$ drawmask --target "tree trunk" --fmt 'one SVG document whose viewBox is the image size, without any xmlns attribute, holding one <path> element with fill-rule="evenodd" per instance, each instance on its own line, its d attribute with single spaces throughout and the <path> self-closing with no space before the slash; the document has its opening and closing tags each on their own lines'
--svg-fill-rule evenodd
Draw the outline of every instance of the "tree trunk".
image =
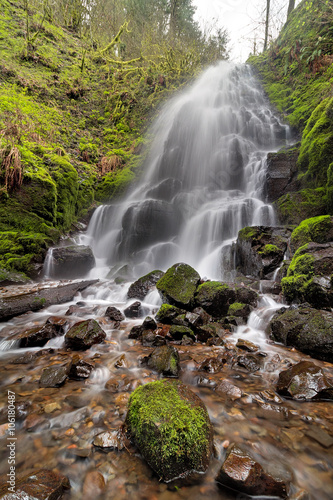
<svg viewBox="0 0 333 500">
<path fill-rule="evenodd" d="M 266 12 L 265 31 L 264 47 L 264 51 L 266 51 L 267 50 L 268 38 L 269 25 L 270 7 L 270 0 L 267 0 Z"/>
<path fill-rule="evenodd" d="M 171 0 L 170 9 L 170 33 L 172 37 L 175 37 L 177 34 L 178 23 L 179 11 L 180 1 L 178 0 Z"/>
<path fill-rule="evenodd" d="M 295 6 L 295 0 L 289 0 L 289 4 L 288 8 L 287 19 L 289 18 L 291 12 L 294 10 Z"/>
</svg>

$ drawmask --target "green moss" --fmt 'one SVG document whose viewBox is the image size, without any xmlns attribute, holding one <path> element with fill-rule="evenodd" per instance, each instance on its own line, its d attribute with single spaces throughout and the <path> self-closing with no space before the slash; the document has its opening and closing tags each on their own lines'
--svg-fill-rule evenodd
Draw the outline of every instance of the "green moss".
<svg viewBox="0 0 333 500">
<path fill-rule="evenodd" d="M 285 224 L 299 224 L 303 219 L 326 214 L 328 209 L 327 202 L 325 198 L 326 194 L 326 188 L 322 188 L 312 189 L 308 188 L 294 193 L 288 193 L 280 198 L 274 203 L 280 223 Z"/>
<path fill-rule="evenodd" d="M 129 186 L 135 177 L 134 172 L 128 167 L 116 172 L 111 172 L 105 176 L 97 187 L 96 192 L 96 199 L 100 201 L 105 201 L 115 197 L 123 194 Z"/>
<path fill-rule="evenodd" d="M 312 241 L 319 243 L 324 243 L 328 241 L 327 239 L 329 231 L 333 226 L 333 222 L 330 216 L 326 215 L 327 216 L 322 216 L 310 218 L 302 221 L 300 225 L 294 230 L 291 236 L 291 243 L 294 248 L 299 248 Z"/>
<path fill-rule="evenodd" d="M 157 289 L 165 301 L 181 307 L 191 306 L 193 304 L 195 291 L 200 280 L 199 274 L 189 265 L 182 263 L 178 263 L 168 269 L 164 275 L 156 284 Z"/>
<path fill-rule="evenodd" d="M 240 311 L 246 307 L 246 304 L 235 302 L 229 306 L 228 315 L 229 316 L 233 316 L 238 311 Z"/>
<path fill-rule="evenodd" d="M 287 276 L 282 279 L 281 284 L 283 293 L 289 303 L 296 300 L 305 300 L 310 292 L 314 273 L 314 269 L 313 265 L 314 261 L 314 257 L 307 253 L 307 245 L 304 245 L 296 251 L 288 269 Z"/>
<path fill-rule="evenodd" d="M 281 249 L 279 249 L 276 245 L 268 244 L 264 246 L 264 247 L 261 251 L 257 252 L 263 256 L 269 256 L 275 254 L 279 254 L 281 253 Z"/>
<path fill-rule="evenodd" d="M 255 227 L 246 227 L 241 230 L 240 230 L 238 234 L 238 238 L 242 240 L 252 240 L 257 237 L 257 228 Z"/>
<path fill-rule="evenodd" d="M 149 383 L 136 389 L 130 397 L 128 413 L 126 419 L 126 424 L 139 448 L 150 465 L 161 475 L 169 479 L 173 478 L 175 472 L 180 470 L 185 466 L 187 470 L 199 470 L 202 459 L 202 455 L 209 455 L 210 441 L 209 443 L 210 425 L 207 413 L 201 406 L 195 405 L 182 398 L 178 389 L 179 381 L 167 381 L 163 380 Z"/>
</svg>

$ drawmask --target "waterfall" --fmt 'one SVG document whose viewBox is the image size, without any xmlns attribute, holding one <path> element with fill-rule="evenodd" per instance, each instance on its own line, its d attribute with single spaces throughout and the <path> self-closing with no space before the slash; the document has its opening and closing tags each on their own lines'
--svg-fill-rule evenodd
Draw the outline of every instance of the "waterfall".
<svg viewBox="0 0 333 500">
<path fill-rule="evenodd" d="M 275 150 L 285 144 L 289 137 L 289 127 L 281 123 L 272 109 L 250 67 L 223 62 L 204 72 L 191 88 L 174 98 L 164 107 L 152 128 L 153 141 L 142 177 L 131 192 L 121 201 L 99 207 L 92 218 L 85 239 L 92 247 L 96 258 L 109 265 L 129 263 L 136 277 L 154 269 L 165 269 L 176 262 L 183 261 L 195 267 L 202 276 L 219 279 L 230 279 L 231 246 L 241 228 L 252 225 L 274 225 L 274 210 L 263 201 L 263 187 L 267 152 Z"/>
</svg>

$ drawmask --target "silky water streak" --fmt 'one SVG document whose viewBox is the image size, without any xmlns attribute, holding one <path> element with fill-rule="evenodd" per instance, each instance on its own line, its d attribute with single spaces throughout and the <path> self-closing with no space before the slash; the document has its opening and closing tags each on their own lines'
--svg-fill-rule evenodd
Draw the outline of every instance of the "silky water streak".
<svg viewBox="0 0 333 500">
<path fill-rule="evenodd" d="M 210 278 L 231 279 L 232 264 L 230 248 L 240 229 L 250 225 L 274 225 L 274 212 L 271 206 L 262 201 L 267 151 L 277 150 L 289 140 L 289 127 L 281 123 L 271 107 L 250 66 L 223 62 L 206 70 L 193 86 L 167 103 L 152 128 L 153 141 L 142 176 L 130 193 L 119 203 L 101 206 L 97 209 L 88 228 L 84 242 L 91 245 L 97 259 L 110 266 L 122 263 L 130 264 L 136 277 L 157 268 L 165 269 L 176 262 L 183 261 L 195 267 L 201 275 Z"/>
</svg>

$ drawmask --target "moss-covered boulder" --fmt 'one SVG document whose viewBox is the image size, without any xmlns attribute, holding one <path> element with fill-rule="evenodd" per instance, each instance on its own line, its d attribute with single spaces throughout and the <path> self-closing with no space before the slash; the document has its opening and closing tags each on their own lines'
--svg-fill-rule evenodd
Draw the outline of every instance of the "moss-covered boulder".
<svg viewBox="0 0 333 500">
<path fill-rule="evenodd" d="M 77 350 L 85 350 L 91 347 L 92 345 L 101 343 L 106 339 L 106 334 L 103 329 L 99 326 L 98 322 L 92 319 L 88 320 L 82 321 L 76 324 L 68 330 L 65 336 L 65 345 L 70 348 Z"/>
<path fill-rule="evenodd" d="M 292 251 L 296 250 L 302 246 L 310 242 L 323 243 L 333 241 L 333 217 L 327 215 L 323 216 L 320 216 L 307 219 L 302 221 L 299 225 L 292 233 L 290 242 Z"/>
<path fill-rule="evenodd" d="M 168 269 L 164 276 L 159 280 L 157 281 L 156 286 L 163 301 L 170 304 L 186 309 L 191 309 L 194 304 L 194 295 L 200 280 L 199 274 L 190 266 L 184 263 L 178 263 Z"/>
<path fill-rule="evenodd" d="M 146 296 L 155 286 L 158 280 L 162 279 L 164 272 L 157 270 L 151 272 L 140 278 L 130 285 L 129 289 L 127 293 L 128 298 L 136 298 L 142 301 Z"/>
<path fill-rule="evenodd" d="M 128 431 L 144 458 L 161 479 L 167 482 L 180 477 L 187 477 L 196 472 L 205 472 L 208 467 L 213 445 L 213 437 L 212 428 L 206 407 L 199 397 L 178 380 L 162 380 L 149 383 L 136 389 L 131 396 L 125 423 Z"/>
<path fill-rule="evenodd" d="M 198 287 L 195 297 L 196 304 L 204 309 L 209 314 L 216 318 L 222 318 L 223 316 L 227 315 L 229 307 L 236 299 L 236 292 L 232 287 L 224 283 L 216 281 L 207 281 Z"/>
<path fill-rule="evenodd" d="M 175 324 L 177 325 L 172 325 L 169 331 L 169 333 L 173 339 L 177 341 L 181 340 L 185 336 L 195 339 L 195 336 L 193 330 L 186 326 L 182 325 L 179 325 Z"/>
<path fill-rule="evenodd" d="M 239 271 L 245 275 L 261 279 L 269 278 L 269 275 L 277 269 L 283 260 L 284 255 L 287 249 L 289 239 L 291 232 L 288 228 L 280 227 L 252 226 L 243 228 L 239 233 L 236 244 L 236 264 Z"/>
<path fill-rule="evenodd" d="M 232 316 L 239 317 L 244 319 L 248 318 L 251 312 L 251 310 L 250 305 L 237 302 L 235 302 L 229 306 L 228 312 L 228 316 Z"/>
<path fill-rule="evenodd" d="M 152 352 L 148 357 L 147 362 L 148 367 L 156 371 L 166 377 L 178 377 L 180 369 L 180 359 L 178 351 L 175 347 L 171 346 L 163 345 L 155 348 Z"/>
<path fill-rule="evenodd" d="M 277 217 L 280 224 L 285 224 L 289 225 L 300 224 L 304 218 L 305 219 L 327 214 L 327 210 L 326 189 L 322 187 L 323 188 L 307 188 L 296 192 L 292 192 L 282 196 L 273 204 L 276 211 Z"/>
<path fill-rule="evenodd" d="M 328 311 L 321 311 L 304 305 L 298 308 L 282 308 L 273 316 L 268 327 L 268 332 L 274 340 L 282 343 L 287 346 L 292 346 L 305 353 L 315 358 L 331 362 L 333 362 L 333 313 Z"/>
<path fill-rule="evenodd" d="M 332 282 L 333 268 L 333 243 L 328 243 L 322 244 L 311 242 L 301 247 L 296 251 L 288 269 L 287 275 L 281 282 L 284 295 L 288 302 L 307 302 L 311 305 L 317 308 L 333 307 L 333 286 Z"/>
</svg>

